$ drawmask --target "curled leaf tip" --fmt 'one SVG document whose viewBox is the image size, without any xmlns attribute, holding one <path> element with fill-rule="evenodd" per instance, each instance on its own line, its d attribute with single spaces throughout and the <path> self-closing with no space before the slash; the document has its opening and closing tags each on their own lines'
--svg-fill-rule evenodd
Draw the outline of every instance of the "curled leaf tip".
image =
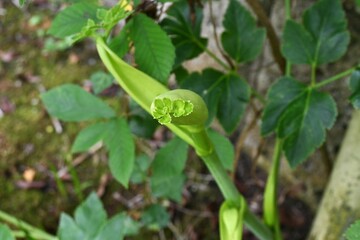
<svg viewBox="0 0 360 240">
<path fill-rule="evenodd" d="M 151 112 L 154 118 L 158 120 L 160 124 L 165 124 L 172 123 L 182 125 L 203 125 L 207 118 L 208 112 L 205 104 L 200 96 L 193 92 L 188 90 L 179 89 L 167 92 L 156 97 L 153 101 L 151 107 Z"/>
</svg>

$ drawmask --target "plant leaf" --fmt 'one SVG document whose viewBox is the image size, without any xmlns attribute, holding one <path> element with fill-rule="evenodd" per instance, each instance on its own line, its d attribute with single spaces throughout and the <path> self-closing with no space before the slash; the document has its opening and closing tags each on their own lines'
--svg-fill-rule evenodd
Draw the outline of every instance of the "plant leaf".
<svg viewBox="0 0 360 240">
<path fill-rule="evenodd" d="M 235 0 L 231 0 L 229 4 L 225 14 L 223 23 L 225 30 L 221 37 L 221 41 L 225 51 L 235 60 L 239 63 L 243 62 L 247 62 L 253 60 L 260 54 L 265 38 L 265 29 L 256 27 L 256 21 L 251 15 L 249 11 L 242 6 L 239 2 Z"/>
<path fill-rule="evenodd" d="M 134 21 L 130 21 L 126 23 L 126 24 L 121 30 L 119 34 L 112 39 L 111 40 L 109 44 L 109 48 L 121 58 L 129 51 L 130 39 L 129 32 L 131 28 L 133 28 L 132 24 L 133 22 Z"/>
<path fill-rule="evenodd" d="M 350 226 L 346 231 L 345 234 L 345 238 L 346 236 L 347 240 L 359 240 L 360 238 L 360 220 L 358 220 Z"/>
<path fill-rule="evenodd" d="M 132 172 L 130 181 L 133 183 L 138 184 L 142 183 L 146 180 L 147 176 L 147 171 L 151 164 L 151 162 L 150 158 L 146 155 L 142 154 L 142 155 L 137 156 L 135 160 L 135 164 L 133 172 Z"/>
<path fill-rule="evenodd" d="M 234 148 L 232 144 L 229 140 L 228 138 L 227 138 L 215 131 L 208 131 L 209 136 L 211 140 L 214 144 L 215 150 L 217 153 L 223 166 L 228 170 L 233 171 L 233 164 L 235 155 Z"/>
<path fill-rule="evenodd" d="M 358 69 L 353 72 L 351 76 L 349 85 L 351 92 L 350 100 L 354 107 L 358 109 L 360 109 L 360 70 Z"/>
<path fill-rule="evenodd" d="M 130 109 L 131 111 L 129 121 L 129 125 L 133 134 L 140 137 L 150 139 L 153 135 L 155 131 L 159 124 L 158 123 L 154 118 L 137 104 L 136 105 L 135 101 L 130 101 Z"/>
<path fill-rule="evenodd" d="M 156 204 L 154 204 L 147 208 L 143 213 L 141 219 L 142 224 L 153 230 L 159 230 L 167 226 L 170 220 L 170 217 L 166 210 L 163 206 Z"/>
<path fill-rule="evenodd" d="M 73 153 L 83 152 L 88 150 L 89 149 L 98 142 L 102 140 L 106 133 L 107 128 L 107 124 L 105 123 L 97 123 L 92 125 L 91 125 L 81 130 L 75 139 L 75 140 L 72 146 L 71 151 Z"/>
<path fill-rule="evenodd" d="M 3 240 L 15 240 L 15 238 L 12 233 L 10 229 L 7 225 L 3 224 L 0 223 L 0 239 Z"/>
<path fill-rule="evenodd" d="M 99 7 L 96 5 L 85 1 L 83 2 L 76 3 L 68 7 L 59 13 L 55 18 L 52 23 L 48 33 L 56 37 L 63 38 L 81 32 L 82 28 L 87 25 L 88 19 L 92 19 L 93 21 L 98 22 L 96 14 Z"/>
<path fill-rule="evenodd" d="M 209 110 L 209 118 L 208 123 L 210 123 L 215 115 L 217 116 L 221 124 L 227 133 L 232 133 L 239 123 L 250 96 L 250 88 L 244 80 L 238 76 L 233 74 L 223 75 L 223 73 L 213 69 L 205 69 L 202 74 L 196 73 L 191 74 L 188 78 L 183 81 L 181 86 L 197 93 L 202 96 Z"/>
<path fill-rule="evenodd" d="M 116 118 L 108 122 L 107 130 L 107 134 L 104 139 L 105 144 L 109 152 L 109 164 L 110 170 L 115 179 L 120 182 L 123 186 L 127 188 L 130 177 L 132 172 L 134 168 L 135 156 L 135 146 L 133 138 L 129 127 L 125 119 L 120 118 Z"/>
<path fill-rule="evenodd" d="M 134 16 L 132 20 L 132 26 L 130 29 L 130 36 L 134 43 L 135 49 L 135 60 L 141 70 L 163 83 L 166 83 L 173 65 L 175 56 L 175 49 L 171 42 L 170 38 L 166 34 L 153 20 L 142 14 L 139 14 Z"/>
<path fill-rule="evenodd" d="M 152 194 L 157 197 L 167 197 L 176 201 L 180 201 L 181 197 L 182 189 L 185 178 L 186 177 L 182 174 L 187 158 L 188 145 L 185 142 L 178 138 L 174 138 L 158 151 L 156 155 L 152 165 L 153 173 L 150 181 Z"/>
<path fill-rule="evenodd" d="M 94 192 L 89 195 L 85 201 L 81 203 L 81 205 L 76 208 L 74 217 L 77 225 L 85 234 L 87 238 L 91 239 L 95 237 L 106 222 L 107 215 L 100 200 Z"/>
<path fill-rule="evenodd" d="M 334 123 L 337 115 L 336 105 L 333 99 L 329 94 L 320 92 L 307 87 L 290 77 L 283 77 L 274 84 L 270 89 L 268 99 L 268 103 L 265 108 L 262 120 L 263 120 L 262 133 L 267 134 L 275 130 L 280 138 L 284 139 L 283 149 L 290 165 L 295 167 L 302 162 L 317 148 L 323 143 L 325 139 L 326 129 L 330 129 Z"/>
<path fill-rule="evenodd" d="M 160 23 L 163 28 L 171 38 L 172 42 L 176 49 L 176 56 L 175 63 L 173 68 L 175 69 L 180 66 L 183 61 L 191 59 L 197 57 L 201 53 L 202 53 L 207 45 L 207 39 L 201 37 L 201 26 L 203 15 L 202 10 L 196 6 L 193 13 L 191 13 L 189 5 L 186 1 L 180 1 L 175 3 L 169 8 L 167 12 L 167 17 Z"/>
<path fill-rule="evenodd" d="M 317 66 L 338 60 L 346 51 L 350 38 L 349 33 L 346 28 L 347 24 L 344 12 L 342 8 L 340 0 L 320 0 L 306 10 L 303 16 L 303 25 L 297 23 L 291 20 L 288 20 L 285 27 L 283 38 L 282 52 L 286 58 L 288 60 L 293 63 L 302 64 L 308 64 Z"/>
<path fill-rule="evenodd" d="M 82 121 L 101 118 L 111 118 L 115 116 L 115 112 L 105 103 L 98 98 L 87 92 L 79 86 L 71 84 L 65 84 L 58 87 L 54 88 L 47 92 L 41 94 L 41 98 L 49 114 L 62 120 L 67 121 Z"/>
<path fill-rule="evenodd" d="M 112 85 L 114 78 L 109 74 L 102 71 L 97 71 L 90 76 L 90 80 L 92 84 L 92 88 L 95 94 L 99 94 L 100 93 Z"/>
<path fill-rule="evenodd" d="M 62 213 L 60 219 L 57 236 L 58 236 L 60 240 L 74 240 L 85 239 L 85 235 L 84 233 L 70 216 L 64 213 Z"/>
<path fill-rule="evenodd" d="M 128 236 L 133 235 L 138 233 L 140 227 L 139 223 L 135 222 L 132 218 L 128 216 L 124 213 L 119 213 L 110 219 L 103 227 L 95 239 L 96 240 L 113 240 L 115 235 L 117 240 L 122 240 L 126 236 Z"/>
</svg>

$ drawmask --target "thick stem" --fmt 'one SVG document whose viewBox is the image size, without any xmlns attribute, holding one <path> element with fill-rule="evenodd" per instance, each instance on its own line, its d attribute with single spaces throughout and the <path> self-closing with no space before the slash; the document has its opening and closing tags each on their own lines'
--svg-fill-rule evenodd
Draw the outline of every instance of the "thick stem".
<svg viewBox="0 0 360 240">
<path fill-rule="evenodd" d="M 40 240 L 58 240 L 58 238 L 54 236 L 49 234 L 44 231 L 33 226 L 10 215 L 2 211 L 0 211 L 0 219 L 3 220 L 3 221 L 13 225 L 20 229 L 22 229 L 30 233 L 30 235 L 35 237 Z"/>
<path fill-rule="evenodd" d="M 281 235 L 279 217 L 278 213 L 277 194 L 278 178 L 280 163 L 282 148 L 283 141 L 277 137 L 274 151 L 271 170 L 267 180 L 264 196 L 264 201 L 263 205 L 264 213 L 264 217 L 265 223 L 273 229 L 275 234 L 275 239 L 278 240 L 282 239 Z"/>
</svg>

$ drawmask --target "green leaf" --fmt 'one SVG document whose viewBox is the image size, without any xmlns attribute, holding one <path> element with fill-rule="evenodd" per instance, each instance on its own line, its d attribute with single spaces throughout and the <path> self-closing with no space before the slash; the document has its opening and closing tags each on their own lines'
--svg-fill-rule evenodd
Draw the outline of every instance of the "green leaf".
<svg viewBox="0 0 360 240">
<path fill-rule="evenodd" d="M 139 231 L 140 225 L 131 218 L 124 213 L 120 213 L 111 218 L 103 227 L 95 239 L 96 240 L 113 240 L 115 235 L 117 240 L 122 240 L 125 236 L 129 236 L 137 234 Z"/>
<path fill-rule="evenodd" d="M 286 24 L 283 36 L 283 40 L 282 51 L 287 60 L 293 63 L 302 64 L 308 64 L 318 66 L 327 63 L 336 61 L 346 52 L 350 39 L 349 33 L 346 28 L 347 24 L 344 12 L 340 0 L 320 0 L 303 13 L 303 25 L 297 23 L 289 19 Z"/>
<path fill-rule="evenodd" d="M 79 86 L 71 84 L 64 84 L 40 95 L 49 114 L 62 120 L 67 121 L 82 121 L 101 118 L 111 118 L 115 116 L 115 112 L 105 103 L 98 98 L 87 92 Z"/>
<path fill-rule="evenodd" d="M 172 44 L 170 38 L 166 34 L 153 20 L 142 14 L 139 14 L 134 16 L 132 20 L 132 26 L 130 29 L 130 36 L 134 43 L 135 49 L 135 60 L 141 70 L 163 83 L 167 83 L 168 78 L 174 62 L 175 54 L 175 50 Z"/>
<path fill-rule="evenodd" d="M 21 7 L 25 5 L 24 4 L 26 3 L 26 0 L 19 0 L 19 4 Z M 1 239 L 2 239 L 2 238 L 1 237 Z"/>
<path fill-rule="evenodd" d="M 107 215 L 100 200 L 94 192 L 89 195 L 85 201 L 81 203 L 81 205 L 76 208 L 74 217 L 77 225 L 86 235 L 90 239 L 94 238 L 97 235 L 103 224 L 107 223 L 106 222 Z"/>
<path fill-rule="evenodd" d="M 170 217 L 166 210 L 163 206 L 156 204 L 154 204 L 146 209 L 143 213 L 141 219 L 142 224 L 153 230 L 158 230 L 163 228 L 167 226 L 170 220 Z"/>
<path fill-rule="evenodd" d="M 142 154 L 142 155 L 137 156 L 135 160 L 135 164 L 133 172 L 132 172 L 130 181 L 133 183 L 138 184 L 142 183 L 146 180 L 147 176 L 147 173 L 146 173 L 151 164 L 150 158 L 146 155 Z"/>
<path fill-rule="evenodd" d="M 187 157 L 188 146 L 185 142 L 178 138 L 174 138 L 158 151 L 152 164 L 153 174 L 151 178 L 151 190 L 153 195 L 157 197 L 167 197 L 176 201 L 180 201 L 184 180 L 185 182 L 185 177 L 182 172 L 184 168 Z"/>
<path fill-rule="evenodd" d="M 9 227 L 6 225 L 0 223 L 0 239 L 3 240 L 15 240 L 15 238 L 12 233 Z"/>
<path fill-rule="evenodd" d="M 247 62 L 253 60 L 260 54 L 265 38 L 265 29 L 257 27 L 255 19 L 251 16 L 250 12 L 246 9 L 236 0 L 231 0 L 229 4 L 225 14 L 223 23 L 225 30 L 222 35 L 221 40 L 224 50 L 235 60 L 239 63 L 243 62 Z"/>
<path fill-rule="evenodd" d="M 83 152 L 88 150 L 89 149 L 98 142 L 102 140 L 106 133 L 107 128 L 107 124 L 105 123 L 98 123 L 91 125 L 81 130 L 77 136 L 72 146 L 71 151 L 73 153 Z"/>
<path fill-rule="evenodd" d="M 56 37 L 63 38 L 81 32 L 82 28 L 88 24 L 88 18 L 96 22 L 98 21 L 96 15 L 99 8 L 97 5 L 87 2 L 80 2 L 72 5 L 68 7 L 59 13 L 55 18 L 52 23 L 48 33 Z"/>
<path fill-rule="evenodd" d="M 176 49 L 176 57 L 174 67 L 174 69 L 178 67 L 183 61 L 191 59 L 196 57 L 203 52 L 207 45 L 207 39 L 201 37 L 201 28 L 202 20 L 203 16 L 202 9 L 197 7 L 194 8 L 194 13 L 191 12 L 187 1 L 180 1 L 175 3 L 169 8 L 167 12 L 167 17 L 160 23 L 163 28 L 171 38 L 172 42 Z"/>
<path fill-rule="evenodd" d="M 62 213 L 60 219 L 57 236 L 58 236 L 60 240 L 74 240 L 85 239 L 85 234 L 69 215 Z"/>
<path fill-rule="evenodd" d="M 99 94 L 100 93 L 112 85 L 114 78 L 109 74 L 102 71 L 97 71 L 90 76 L 90 80 L 92 84 L 92 88 L 95 94 Z"/>
<path fill-rule="evenodd" d="M 216 151 L 218 155 L 223 166 L 228 170 L 233 171 L 233 164 L 235 155 L 234 148 L 232 144 L 229 140 L 228 138 L 227 138 L 215 131 L 209 131 L 208 133 L 210 138 L 214 145 Z"/>
<path fill-rule="evenodd" d="M 359 220 L 354 223 L 347 229 L 345 233 L 345 238 L 346 236 L 347 240 L 360 240 L 360 220 Z"/>
<path fill-rule="evenodd" d="M 108 127 L 107 134 L 104 140 L 106 146 L 109 152 L 109 164 L 110 170 L 115 179 L 120 182 L 123 186 L 127 188 L 130 177 L 132 172 L 134 168 L 135 156 L 135 146 L 133 138 L 129 127 L 125 119 L 117 118 L 108 122 Z"/>
<path fill-rule="evenodd" d="M 350 100 L 354 107 L 358 109 L 360 109 L 360 70 L 355 70 L 352 74 L 350 80 L 350 82 L 349 86 L 351 91 L 351 95 Z"/>
<path fill-rule="evenodd" d="M 330 129 L 334 123 L 337 115 L 336 105 L 333 99 L 329 94 L 320 92 L 307 87 L 290 77 L 283 77 L 274 84 L 269 90 L 268 103 L 265 108 L 263 116 L 262 134 L 267 134 L 273 131 L 277 133 L 280 138 L 284 139 L 283 149 L 290 165 L 295 167 L 302 162 L 317 148 L 323 143 L 325 139 L 326 129 Z"/>
<path fill-rule="evenodd" d="M 152 138 L 155 131 L 158 126 L 158 122 L 147 112 L 143 109 L 137 104 L 133 101 L 131 101 L 130 104 L 130 109 L 131 111 L 129 121 L 129 125 L 133 134 L 140 137 L 145 138 Z"/>
<path fill-rule="evenodd" d="M 355 1 L 358 7 L 360 7 L 360 0 L 357 0 Z"/>
<path fill-rule="evenodd" d="M 109 48 L 121 58 L 129 51 L 130 40 L 129 36 L 129 32 L 133 27 L 132 25 L 133 21 L 129 21 L 121 30 L 119 34 L 112 39 L 111 40 L 109 44 Z"/>
<path fill-rule="evenodd" d="M 209 119 L 208 123 L 210 123 L 215 115 L 217 116 L 221 124 L 227 133 L 231 133 L 236 129 L 243 114 L 250 96 L 250 89 L 247 83 L 239 76 L 232 74 L 224 75 L 219 71 L 212 69 L 205 69 L 202 74 L 196 73 L 191 74 L 187 79 L 183 80 L 181 87 L 192 90 L 202 96 L 209 110 Z"/>
</svg>

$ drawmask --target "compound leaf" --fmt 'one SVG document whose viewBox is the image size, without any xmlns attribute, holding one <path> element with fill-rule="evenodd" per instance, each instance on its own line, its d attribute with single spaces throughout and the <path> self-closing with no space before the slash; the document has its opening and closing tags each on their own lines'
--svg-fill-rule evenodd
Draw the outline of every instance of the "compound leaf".
<svg viewBox="0 0 360 240">
<path fill-rule="evenodd" d="M 134 43 L 135 49 L 135 60 L 141 70 L 163 83 L 166 83 L 173 65 L 175 56 L 175 49 L 171 42 L 169 38 L 166 34 L 153 20 L 142 14 L 139 14 L 133 17 L 132 23 L 132 27 L 130 29 L 130 36 Z"/>
<path fill-rule="evenodd" d="M 209 110 L 209 118 L 208 123 L 210 123 L 215 116 L 217 116 L 221 124 L 227 133 L 230 133 L 234 131 L 238 125 L 250 96 L 250 89 L 246 82 L 239 76 L 231 74 L 226 75 L 214 69 L 205 69 L 202 74 L 194 73 L 184 80 L 182 82 L 181 87 L 192 90 L 202 96 Z"/>
<path fill-rule="evenodd" d="M 329 94 L 320 92 L 307 87 L 290 77 L 283 77 L 272 86 L 269 93 L 269 101 L 264 111 L 263 120 L 262 133 L 265 134 L 275 131 L 280 138 L 284 139 L 283 149 L 290 165 L 295 167 L 302 162 L 317 148 L 323 143 L 325 139 L 326 129 L 330 129 L 334 123 L 337 114 L 336 105 L 333 99 Z M 284 91 L 285 87 L 289 91 Z"/>
<path fill-rule="evenodd" d="M 216 151 L 218 155 L 223 166 L 228 170 L 233 171 L 233 167 L 234 157 L 235 155 L 234 148 L 232 144 L 228 138 L 227 138 L 215 131 L 209 131 L 208 133 L 211 140 L 214 144 L 215 151 Z"/>
<path fill-rule="evenodd" d="M 72 84 L 65 84 L 58 87 L 54 88 L 47 92 L 41 94 L 41 98 L 49 114 L 62 120 L 67 121 L 81 121 L 102 118 L 111 118 L 115 116 L 115 112 L 104 102 L 98 98 L 91 94 L 87 92 L 79 86 Z"/>
<path fill-rule="evenodd" d="M 74 240 L 85 239 L 85 234 L 70 216 L 64 213 L 62 213 L 60 219 L 57 236 L 58 236 L 60 240 Z"/>
<path fill-rule="evenodd" d="M 302 64 L 308 64 L 318 66 L 326 63 L 333 62 L 340 58 L 346 51 L 350 38 L 349 33 L 346 28 L 347 24 L 344 12 L 342 8 L 340 0 L 320 0 L 308 9 L 307 9 L 303 15 L 303 25 L 297 23 L 291 20 L 287 21 L 284 32 L 283 39 L 282 51 L 287 60 L 293 63 Z"/>
<path fill-rule="evenodd" d="M 351 95 L 350 100 L 354 107 L 358 109 L 360 109 L 360 70 L 357 70 L 353 72 L 350 79 L 350 83 L 349 86 L 351 91 Z"/>
<path fill-rule="evenodd" d="M 201 37 L 201 26 L 203 15 L 202 10 L 196 6 L 192 13 L 189 6 L 186 1 L 180 1 L 175 3 L 171 6 L 167 12 L 167 17 L 160 23 L 163 28 L 171 38 L 172 42 L 176 49 L 176 55 L 175 64 L 173 68 L 175 69 L 180 66 L 183 61 L 191 59 L 196 57 L 203 52 L 207 44 L 207 39 Z"/>
<path fill-rule="evenodd" d="M 225 14 L 223 23 L 225 30 L 221 37 L 221 41 L 225 51 L 235 60 L 239 63 L 254 60 L 260 53 L 264 42 L 265 36 L 265 29 L 257 27 L 255 19 L 251 16 L 250 12 L 243 7 L 239 2 L 235 0 L 231 0 L 229 4 Z"/>
<path fill-rule="evenodd" d="M 3 240 L 15 240 L 15 239 L 10 229 L 7 225 L 1 224 L 0 225 L 0 239 Z"/>
</svg>

